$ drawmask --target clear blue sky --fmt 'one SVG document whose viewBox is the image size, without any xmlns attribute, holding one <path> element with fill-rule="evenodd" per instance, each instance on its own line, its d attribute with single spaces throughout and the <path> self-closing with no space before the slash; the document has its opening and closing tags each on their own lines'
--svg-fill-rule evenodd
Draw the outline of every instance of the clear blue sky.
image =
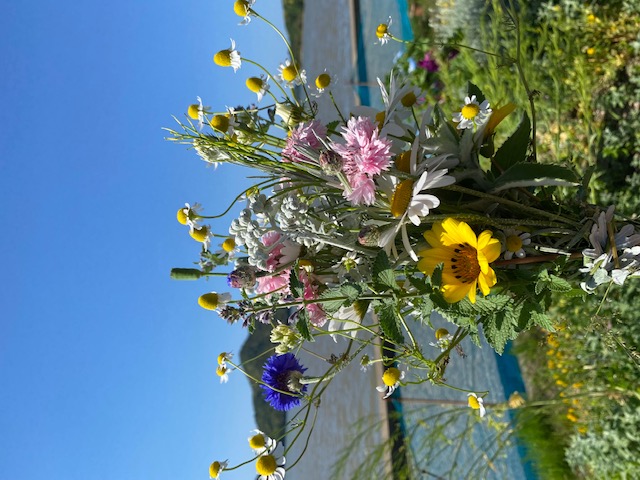
<svg viewBox="0 0 640 480">
<path fill-rule="evenodd" d="M 0 56 L 4 68 L 0 81 L 0 193 L 2 200 L 2 313 L 0 321 L 0 479 L 208 479 L 208 464 L 215 459 L 244 460 L 249 453 L 245 438 L 254 425 L 247 380 L 236 372 L 225 386 L 215 377 L 216 357 L 223 349 L 238 352 L 245 333 L 196 306 L 199 294 L 225 288 L 218 282 L 173 282 L 168 275 L 172 266 L 189 266 L 198 259 L 199 246 L 175 220 L 175 211 L 186 202 L 202 202 L 209 214 L 218 213 L 247 183 L 227 165 L 214 172 L 192 152 L 164 140 L 163 126 L 175 126 L 170 115 L 182 116 L 198 94 L 215 109 L 252 102 L 256 96 L 245 90 L 244 79 L 258 70 L 246 64 L 236 73 L 213 65 L 212 55 L 235 39 L 241 52 L 275 70 L 287 51 L 274 33 L 255 20 L 247 27 L 236 26 L 239 20 L 232 12 L 233 0 L 69 2 L 35 1 L 5 2 L 0 20 Z M 280 1 L 260 1 L 255 9 L 282 25 Z M 252 465 L 224 478 L 252 478 Z M 223 234 L 231 218 L 218 225 Z"/>
</svg>

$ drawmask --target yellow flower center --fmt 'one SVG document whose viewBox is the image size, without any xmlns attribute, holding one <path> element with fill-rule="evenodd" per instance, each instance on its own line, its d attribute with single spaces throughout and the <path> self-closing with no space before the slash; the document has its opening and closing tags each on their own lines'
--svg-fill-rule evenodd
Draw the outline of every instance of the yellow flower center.
<svg viewBox="0 0 640 480">
<path fill-rule="evenodd" d="M 297 67 L 293 64 L 292 64 L 288 66 L 287 66 L 282 69 L 282 78 L 287 82 L 291 82 L 296 79 L 298 75 L 298 71 Z"/>
<path fill-rule="evenodd" d="M 595 54 L 596 50 L 594 49 L 596 48 L 590 47 L 586 50 L 587 55 L 591 56 Z"/>
<path fill-rule="evenodd" d="M 256 466 L 256 470 L 259 475 L 272 475 L 276 470 L 277 466 L 275 458 L 271 455 L 264 455 L 257 459 Z"/>
<path fill-rule="evenodd" d="M 440 328 L 436 330 L 435 335 L 436 340 L 441 340 L 439 339 L 443 338 L 449 334 L 448 330 L 445 328 Z"/>
<path fill-rule="evenodd" d="M 234 11 L 238 16 L 243 17 L 247 16 L 249 12 L 249 5 L 247 1 L 245 0 L 237 0 L 234 4 L 234 8 L 233 6 Z"/>
<path fill-rule="evenodd" d="M 401 102 L 403 106 L 408 108 L 412 106 L 416 103 L 417 99 L 415 93 L 411 92 L 408 93 L 402 97 Z"/>
<path fill-rule="evenodd" d="M 217 361 L 219 365 L 222 365 L 226 361 L 228 357 L 226 352 L 223 352 L 218 356 Z"/>
<path fill-rule="evenodd" d="M 377 28 L 376 29 L 376 34 L 377 38 L 382 38 L 386 35 L 388 34 L 388 25 L 386 24 L 379 24 Z"/>
<path fill-rule="evenodd" d="M 395 167 L 399 170 L 405 173 L 410 174 L 410 163 L 411 151 L 406 151 L 396 156 L 395 161 Z"/>
<path fill-rule="evenodd" d="M 223 67 L 227 67 L 231 66 L 231 55 L 232 51 L 229 49 L 225 49 L 227 50 L 222 50 L 215 54 L 214 58 L 214 62 L 218 65 Z"/>
<path fill-rule="evenodd" d="M 217 293 L 213 292 L 201 295 L 198 299 L 198 304 L 203 308 L 209 310 L 216 310 L 219 304 L 219 297 Z"/>
<path fill-rule="evenodd" d="M 389 387 L 393 386 L 400 380 L 401 373 L 398 369 L 394 367 L 390 367 L 383 373 L 382 380 L 385 385 Z"/>
<path fill-rule="evenodd" d="M 216 372 L 217 376 L 221 377 L 225 375 L 226 374 L 228 370 L 226 366 L 223 366 L 221 365 L 217 367 Z"/>
<path fill-rule="evenodd" d="M 330 84 L 331 83 L 331 79 L 330 75 L 326 73 L 322 73 L 316 78 L 315 83 L 317 88 L 319 89 L 323 89 L 327 88 Z"/>
<path fill-rule="evenodd" d="M 522 247 L 523 243 L 521 238 L 519 236 L 515 235 L 511 235 L 506 238 L 506 248 L 511 252 L 515 252 L 519 251 Z"/>
<path fill-rule="evenodd" d="M 451 260 L 451 267 L 454 277 L 464 283 L 471 283 L 477 279 L 481 271 L 477 256 L 477 250 L 473 247 L 466 243 L 464 244 L 460 244 L 453 250 L 454 254 Z"/>
<path fill-rule="evenodd" d="M 261 434 L 257 434 L 255 435 L 249 439 L 249 444 L 251 448 L 255 450 L 264 448 L 265 446 L 265 440 L 263 435 Z"/>
<path fill-rule="evenodd" d="M 352 269 L 356 268 L 357 267 L 357 263 L 354 259 L 350 258 L 346 258 L 348 259 L 344 260 L 343 265 L 346 271 L 348 272 Z"/>
<path fill-rule="evenodd" d="M 187 112 L 189 117 L 195 120 L 199 120 L 200 109 L 200 105 L 196 104 L 193 104 L 188 107 L 188 111 Z"/>
<path fill-rule="evenodd" d="M 208 237 L 209 232 L 208 227 L 204 226 L 203 227 L 195 228 L 190 231 L 190 234 L 192 238 L 199 242 L 205 242 Z"/>
<path fill-rule="evenodd" d="M 406 212 L 411 200 L 414 180 L 410 179 L 406 179 L 398 184 L 392 196 L 391 203 L 391 213 L 395 218 L 402 216 Z"/>
<path fill-rule="evenodd" d="M 312 261 L 307 259 L 300 259 L 298 262 L 299 267 L 305 270 L 306 271 L 310 272 L 314 271 L 314 265 Z"/>
<path fill-rule="evenodd" d="M 233 251 L 236 245 L 235 240 L 232 238 L 228 238 L 222 243 L 222 247 L 224 251 L 229 253 Z"/>
<path fill-rule="evenodd" d="M 473 119 L 479 114 L 480 110 L 480 106 L 473 103 L 465 105 L 462 109 L 461 113 L 464 118 L 468 120 L 472 120 Z"/>
<path fill-rule="evenodd" d="M 177 219 L 178 222 L 183 225 L 186 225 L 188 217 L 186 211 L 185 213 L 185 208 L 182 208 L 178 210 L 176 215 Z"/>
<path fill-rule="evenodd" d="M 211 127 L 221 132 L 226 133 L 229 127 L 229 117 L 225 115 L 215 115 L 210 122 Z"/>
<path fill-rule="evenodd" d="M 210 465 L 209 470 L 210 478 L 217 479 L 221 470 L 221 466 L 220 462 L 216 461 L 215 461 Z"/>
<path fill-rule="evenodd" d="M 468 404 L 472 409 L 476 410 L 480 408 L 480 404 L 478 398 L 474 396 L 470 395 L 468 398 Z"/>
<path fill-rule="evenodd" d="M 249 90 L 255 93 L 259 93 L 263 87 L 263 81 L 261 78 L 257 77 L 251 77 L 246 80 L 246 85 Z"/>
</svg>

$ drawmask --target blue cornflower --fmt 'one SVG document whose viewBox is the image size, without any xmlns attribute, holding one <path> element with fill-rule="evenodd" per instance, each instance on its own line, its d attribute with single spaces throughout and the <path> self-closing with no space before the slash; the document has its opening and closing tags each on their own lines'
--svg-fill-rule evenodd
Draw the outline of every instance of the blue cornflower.
<svg viewBox="0 0 640 480">
<path fill-rule="evenodd" d="M 300 382 L 302 375 L 307 369 L 303 367 L 292 353 L 288 353 L 281 355 L 274 355 L 269 358 L 265 364 L 262 379 L 265 385 L 261 385 L 265 399 L 275 410 L 286 411 L 300 404 L 301 401 L 300 394 L 307 392 L 307 385 L 302 385 Z"/>
</svg>

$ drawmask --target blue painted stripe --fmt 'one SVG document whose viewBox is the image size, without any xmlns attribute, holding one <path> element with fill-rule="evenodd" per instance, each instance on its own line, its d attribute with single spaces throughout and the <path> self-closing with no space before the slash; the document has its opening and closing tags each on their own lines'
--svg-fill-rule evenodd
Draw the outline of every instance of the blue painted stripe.
<svg viewBox="0 0 640 480">
<path fill-rule="evenodd" d="M 516 356 L 511 353 L 512 342 L 508 342 L 502 356 L 495 353 L 498 372 L 504 392 L 505 398 L 509 398 L 514 392 L 525 393 L 526 391 L 520 368 Z M 530 462 L 525 460 L 527 456 L 527 448 L 518 440 L 516 440 L 517 450 L 521 460 L 525 477 L 528 480 L 537 480 L 538 478 L 534 471 L 533 466 Z M 516 421 L 513 414 L 510 410 L 509 417 L 512 422 Z"/>
<path fill-rule="evenodd" d="M 356 36 L 357 46 L 357 74 L 355 80 L 358 84 L 363 84 L 367 82 L 368 77 L 366 63 L 366 59 L 363 34 L 359 0 L 354 0 L 354 8 Z M 358 85 L 356 89 L 361 105 L 370 105 L 371 99 L 370 100 L 369 90 L 366 85 Z"/>
</svg>

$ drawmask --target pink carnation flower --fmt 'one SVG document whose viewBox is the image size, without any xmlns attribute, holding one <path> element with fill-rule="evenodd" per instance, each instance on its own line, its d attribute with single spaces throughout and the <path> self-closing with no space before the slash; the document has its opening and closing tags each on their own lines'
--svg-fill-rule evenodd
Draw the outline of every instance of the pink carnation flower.
<svg viewBox="0 0 640 480">
<path fill-rule="evenodd" d="M 373 180 L 368 175 L 360 173 L 356 173 L 348 176 L 348 180 L 352 189 L 351 192 L 343 191 L 343 196 L 353 204 L 351 205 L 359 205 L 363 204 L 370 205 L 374 203 L 375 197 L 376 186 Z"/>
<path fill-rule="evenodd" d="M 371 176 L 378 175 L 382 172 L 389 169 L 392 155 L 390 150 L 392 142 L 385 138 L 379 138 L 377 124 L 367 117 L 352 117 L 344 128 L 342 135 L 347 144 L 334 144 L 333 149 L 345 159 L 344 169 L 346 173 L 363 173 Z"/>
<path fill-rule="evenodd" d="M 282 151 L 283 162 L 300 162 L 309 161 L 308 157 L 295 148 L 300 147 L 313 150 L 319 150 L 322 145 L 319 139 L 326 137 L 327 131 L 326 127 L 317 120 L 299 125 L 296 129 L 292 130 Z"/>
</svg>

